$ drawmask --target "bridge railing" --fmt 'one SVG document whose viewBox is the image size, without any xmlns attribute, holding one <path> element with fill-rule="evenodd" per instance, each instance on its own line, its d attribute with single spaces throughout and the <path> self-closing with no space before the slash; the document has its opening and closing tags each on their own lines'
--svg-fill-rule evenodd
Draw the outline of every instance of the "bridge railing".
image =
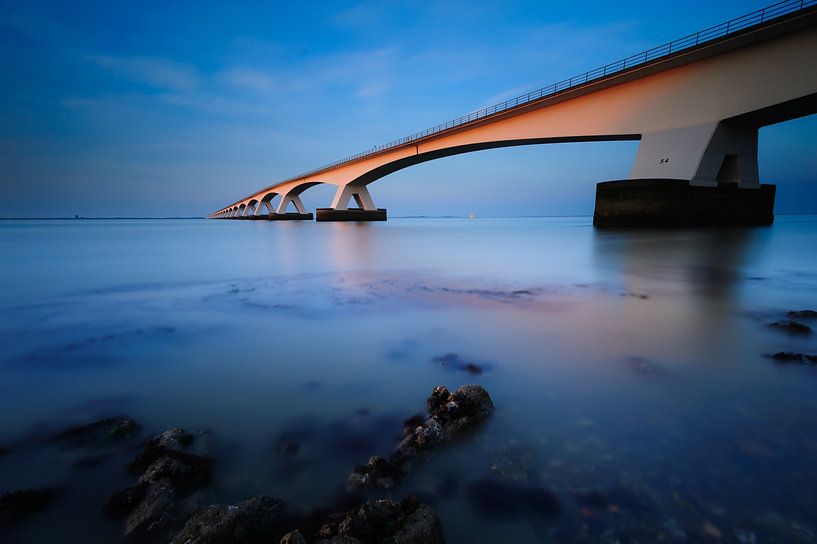
<svg viewBox="0 0 817 544">
<path fill-rule="evenodd" d="M 554 95 L 595 80 L 663 58 L 693 47 L 725 37 L 783 16 L 807 9 L 817 5 L 817 0 L 785 0 L 667 43 L 641 52 L 570 78 L 493 105 L 410 135 L 367 150 L 301 174 L 291 179 L 296 180 L 388 149 L 395 148 L 462 125 Z"/>
</svg>

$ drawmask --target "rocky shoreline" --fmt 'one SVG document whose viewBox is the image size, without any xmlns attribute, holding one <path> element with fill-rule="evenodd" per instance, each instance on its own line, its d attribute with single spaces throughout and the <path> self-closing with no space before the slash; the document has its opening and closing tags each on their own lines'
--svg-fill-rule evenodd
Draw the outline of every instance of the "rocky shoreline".
<svg viewBox="0 0 817 544">
<path fill-rule="evenodd" d="M 390 498 L 377 498 L 363 502 L 355 495 L 348 498 L 356 506 L 328 514 L 320 510 L 309 516 L 287 513 L 283 499 L 260 495 L 232 505 L 203 505 L 207 498 L 201 492 L 213 482 L 216 463 L 213 451 L 214 438 L 209 431 L 172 428 L 146 441 L 125 468 L 136 482 L 110 496 L 101 508 L 101 515 L 121 522 L 122 542 L 223 543 L 246 544 L 276 542 L 283 544 L 375 544 L 383 542 L 398 544 L 442 544 L 444 540 L 442 525 L 436 512 L 414 496 L 408 495 L 398 501 Z M 428 418 L 411 426 L 391 457 L 381 463 L 372 456 L 368 466 L 353 470 L 349 492 L 368 485 L 385 489 L 397 484 L 408 472 L 410 465 L 441 444 L 450 442 L 474 430 L 490 416 L 494 409 L 490 395 L 479 385 L 466 385 L 451 393 L 443 386 L 435 387 L 427 402 Z M 94 452 L 79 460 L 99 459 L 138 435 L 142 427 L 130 418 L 122 416 L 105 418 L 57 433 L 50 440 L 63 448 Z M 14 490 L 0 495 L 0 527 L 15 525 L 49 506 L 58 491 L 52 488 Z M 392 474 L 387 484 L 385 465 Z"/>
<path fill-rule="evenodd" d="M 426 401 L 426 412 L 404 420 L 401 437 L 389 456 L 372 455 L 365 464 L 354 467 L 344 482 L 337 482 L 345 491 L 330 505 L 310 512 L 288 511 L 286 499 L 260 494 L 232 504 L 212 504 L 211 486 L 219 477 L 214 435 L 206 430 L 169 429 L 140 444 L 141 425 L 127 416 L 112 416 L 29 439 L 64 451 L 78 470 L 130 454 L 131 460 L 122 468 L 133 480 L 98 506 L 101 515 L 120 524 L 122 542 L 229 543 L 332 544 L 372 544 L 386 542 L 395 544 L 444 543 L 443 525 L 433 496 L 405 492 L 407 482 L 423 478 L 423 466 L 433 461 L 440 451 L 478 432 L 496 411 L 492 398 L 481 385 L 465 385 L 452 392 L 442 385 L 435 387 Z M 649 535 L 669 535 L 665 542 L 758 542 L 756 533 L 741 526 L 729 533 L 695 513 L 682 527 L 666 521 L 663 526 L 645 524 L 624 525 L 619 510 L 626 507 L 647 517 L 659 514 L 646 491 L 641 498 L 621 486 L 600 487 L 587 466 L 567 490 L 548 481 L 541 466 L 536 474 L 537 452 L 526 444 L 512 444 L 493 451 L 482 475 L 473 467 L 467 469 L 476 476 L 461 487 L 477 517 L 527 520 L 542 539 L 563 538 L 572 542 L 594 542 L 594 523 L 603 534 L 632 535 L 631 542 L 649 542 Z M 817 318 L 814 310 L 799 310 L 766 317 L 765 327 L 791 337 L 787 346 L 799 346 L 799 350 L 780 350 L 765 355 L 779 364 L 815 365 L 817 357 L 801 339 L 813 335 L 808 321 Z M 49 508 L 66 490 L 58 486 L 6 491 L 0 497 L 0 529 L 12 527 Z M 627 368 L 642 379 L 663 380 L 671 373 L 665 368 L 644 358 L 632 356 L 623 360 Z M 455 353 L 435 358 L 435 364 L 473 374 L 482 373 L 481 367 L 461 360 Z M 774 453 L 761 444 L 740 440 L 735 446 L 748 457 L 770 457 Z M 295 456 L 301 447 L 297 439 L 279 443 L 280 455 Z M 19 446 L 5 443 L 0 449 L 0 456 L 10 455 Z M 551 460 L 552 470 L 564 472 L 569 470 Z M 576 504 L 580 521 L 571 517 Z M 404 415 L 389 425 L 398 425 Z"/>
</svg>

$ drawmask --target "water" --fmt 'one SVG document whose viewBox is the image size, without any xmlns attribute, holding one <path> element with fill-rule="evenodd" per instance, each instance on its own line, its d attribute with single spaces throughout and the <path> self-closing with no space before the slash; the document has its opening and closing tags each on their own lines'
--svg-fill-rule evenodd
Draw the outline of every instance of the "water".
<svg viewBox="0 0 817 544">
<path fill-rule="evenodd" d="M 40 542 L 59 534 L 61 542 L 116 541 L 122 528 L 98 515 L 107 496 L 133 482 L 123 469 L 136 444 L 89 466 L 75 466 L 86 452 L 62 449 L 43 439 L 67 426 L 125 413 L 143 424 L 143 439 L 173 426 L 211 429 L 217 438 L 217 470 L 205 500 L 225 504 L 263 493 L 283 498 L 292 513 L 333 506 L 352 467 L 376 453 L 388 454 L 399 439 L 403 419 L 421 411 L 433 386 L 481 383 L 491 394 L 497 409 L 490 423 L 474 436 L 433 455 L 393 497 L 416 493 L 440 513 L 448 542 L 817 542 L 817 394 L 817 366 L 782 364 L 763 356 L 778 351 L 817 352 L 815 337 L 790 335 L 766 326 L 791 310 L 817 307 L 817 216 L 782 216 L 769 228 L 721 230 L 595 231 L 587 218 L 476 219 L 396 219 L 376 225 L 179 220 L 87 221 L 7 221 L 0 223 L 0 442 L 11 451 L 0 457 L 0 490 L 55 485 L 60 491 L 51 508 L 3 535 L 3 541 Z M 526 457 L 530 463 L 507 497 L 490 465 L 502 464 L 497 452 Z M 433 361 L 450 352 L 485 369 L 477 376 Z M 535 502 L 540 490 L 553 492 L 561 503 L 556 513 Z M 508 501 L 509 509 L 498 508 L 486 495 Z"/>
</svg>

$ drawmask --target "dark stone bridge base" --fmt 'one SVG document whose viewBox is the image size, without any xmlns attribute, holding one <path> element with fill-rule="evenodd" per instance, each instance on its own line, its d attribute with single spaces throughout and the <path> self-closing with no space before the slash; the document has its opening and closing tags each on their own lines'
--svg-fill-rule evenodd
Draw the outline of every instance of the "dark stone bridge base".
<svg viewBox="0 0 817 544">
<path fill-rule="evenodd" d="M 350 208 L 346 210 L 337 210 L 330 208 L 318 208 L 316 211 L 316 221 L 320 222 L 325 221 L 386 221 L 387 217 L 387 209 L 365 210 L 358 208 Z"/>
<path fill-rule="evenodd" d="M 312 220 L 314 217 L 312 213 L 271 213 L 269 214 L 264 214 L 249 216 L 243 216 L 238 219 L 257 220 Z"/>
<path fill-rule="evenodd" d="M 648 227 L 747 226 L 771 225 L 774 219 L 773 213 L 776 185 L 764 184 L 758 189 L 742 189 L 734 185 L 721 185 L 717 187 L 700 187 L 690 186 L 689 181 L 666 179 L 641 179 L 603 182 L 597 184 L 593 224 L 598 227 Z"/>
</svg>

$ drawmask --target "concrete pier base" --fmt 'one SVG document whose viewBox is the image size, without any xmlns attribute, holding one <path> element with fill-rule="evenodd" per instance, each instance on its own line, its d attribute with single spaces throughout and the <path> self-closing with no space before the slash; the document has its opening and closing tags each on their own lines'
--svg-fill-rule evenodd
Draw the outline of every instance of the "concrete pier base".
<svg viewBox="0 0 817 544">
<path fill-rule="evenodd" d="M 597 184 L 593 224 L 598 227 L 638 227 L 759 226 L 772 224 L 776 185 L 764 184 L 755 189 L 740 188 L 733 184 L 724 184 L 717 187 L 703 187 L 691 186 L 688 180 L 664 179 L 639 179 L 602 182 Z"/>
<path fill-rule="evenodd" d="M 260 220 L 313 220 L 314 216 L 312 213 L 268 213 L 270 214 L 265 214 L 242 217 L 239 219 Z"/>
<path fill-rule="evenodd" d="M 387 209 L 367 210 L 359 208 L 351 208 L 344 210 L 338 210 L 331 208 L 318 208 L 316 211 L 316 221 L 320 222 L 325 221 L 387 221 Z"/>
</svg>

